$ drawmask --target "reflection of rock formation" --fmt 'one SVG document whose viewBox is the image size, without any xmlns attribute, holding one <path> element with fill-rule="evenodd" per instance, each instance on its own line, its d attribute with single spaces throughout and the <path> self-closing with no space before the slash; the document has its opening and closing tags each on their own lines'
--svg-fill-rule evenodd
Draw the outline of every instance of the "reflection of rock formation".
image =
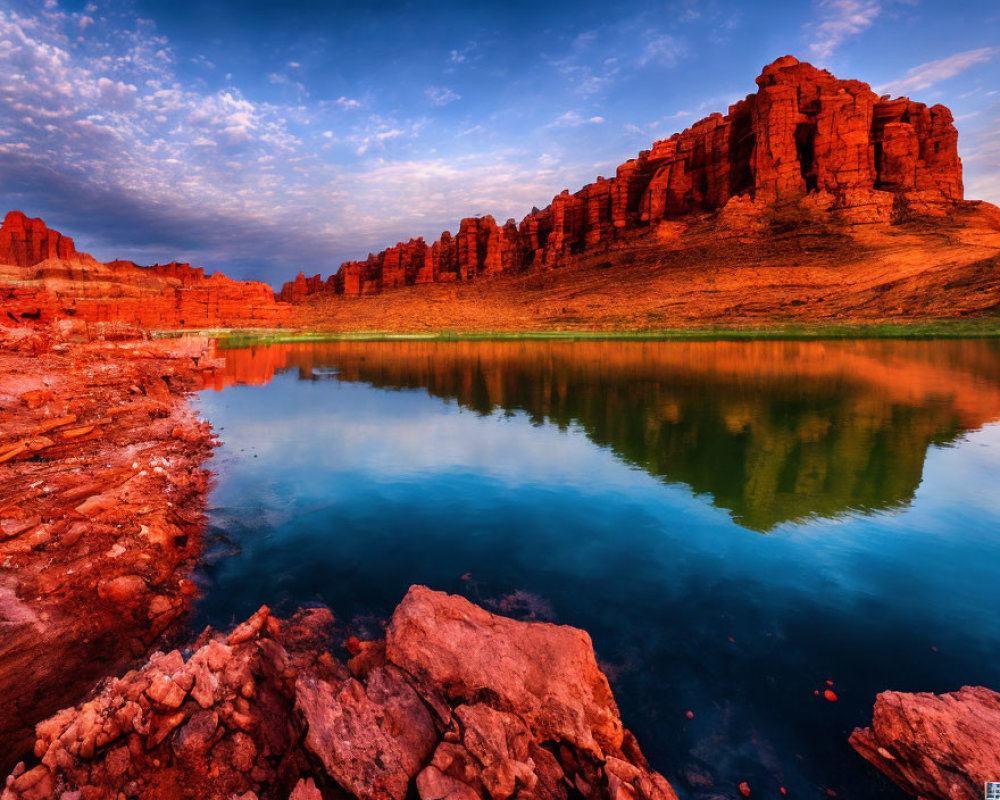
<svg viewBox="0 0 1000 800">
<path fill-rule="evenodd" d="M 873 511 L 907 504 L 920 483 L 926 448 L 1000 417 L 1000 345 L 990 341 L 746 342 L 652 343 L 597 342 L 307 343 L 226 350 L 227 369 L 216 383 L 265 383 L 280 369 L 298 368 L 305 377 L 318 367 L 337 367 L 339 380 L 367 382 L 377 387 L 422 388 L 484 414 L 499 409 L 524 411 L 536 422 L 581 426 L 592 440 L 653 475 L 686 484 L 699 493 L 708 493 L 741 524 L 758 531 L 811 515 L 830 516 L 849 510 Z"/>
</svg>

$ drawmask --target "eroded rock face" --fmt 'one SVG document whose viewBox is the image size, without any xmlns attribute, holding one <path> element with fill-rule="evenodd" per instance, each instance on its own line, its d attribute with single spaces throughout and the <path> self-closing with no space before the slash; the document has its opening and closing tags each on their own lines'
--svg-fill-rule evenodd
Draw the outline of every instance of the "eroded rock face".
<svg viewBox="0 0 1000 800">
<path fill-rule="evenodd" d="M 624 730 L 605 677 L 599 671 L 586 633 L 568 627 L 519 622 L 495 616 L 457 597 L 414 586 L 393 616 L 387 642 L 350 642 L 354 656 L 347 667 L 329 654 L 333 618 L 323 610 L 306 611 L 283 623 L 263 609 L 226 636 L 205 632 L 187 658 L 179 651 L 156 654 L 142 667 L 104 685 L 92 700 L 60 712 L 36 727 L 35 763 L 17 766 L 1 800 L 36 800 L 69 796 L 162 798 L 175 796 L 285 798 L 352 796 L 365 800 L 403 800 L 414 793 L 423 800 L 535 798 L 609 800 L 677 800 L 668 782 L 649 769 L 633 737 Z M 457 656 L 464 651 L 470 657 L 464 665 Z"/>
<path fill-rule="evenodd" d="M 275 327 L 287 320 L 291 306 L 276 302 L 272 289 L 265 283 L 233 280 L 218 272 L 206 277 L 203 269 L 176 262 L 143 268 L 129 261 L 99 262 L 87 254 L 77 252 L 69 238 L 47 228 L 43 221 L 27 219 L 21 212 L 9 212 L 0 228 L 0 295 L 5 297 L 6 322 L 41 321 L 70 318 L 88 323 L 118 323 L 156 329 L 236 327 Z M 302 299 L 317 287 L 318 276 L 295 294 L 293 299 Z"/>
<path fill-rule="evenodd" d="M 445 688 L 449 699 L 470 702 L 488 696 L 499 708 L 517 713 L 541 740 L 565 741 L 596 755 L 619 750 L 623 740 L 623 728 L 607 679 L 597 666 L 590 637 L 579 629 L 542 623 L 525 623 L 493 615 L 460 597 L 449 597 L 422 587 L 413 587 L 395 612 L 386 635 L 386 658 L 417 678 L 422 683 Z"/>
<path fill-rule="evenodd" d="M 0 263 L 28 267 L 50 258 L 69 259 L 77 255 L 72 239 L 49 229 L 41 219 L 29 219 L 21 211 L 10 211 L 6 216 L 0 229 Z"/>
<path fill-rule="evenodd" d="M 312 294 L 331 293 L 360 296 L 415 283 L 469 281 L 479 276 L 564 265 L 578 255 L 609 247 L 613 242 L 654 232 L 666 222 L 720 212 L 736 201 L 748 201 L 757 213 L 725 214 L 724 226 L 751 230 L 766 208 L 811 199 L 803 208 L 844 224 L 894 223 L 914 215 L 941 214 L 963 198 L 962 173 L 952 115 L 944 105 L 927 106 L 904 98 L 879 98 L 866 83 L 839 78 L 786 55 L 766 67 L 757 79 L 758 91 L 730 107 L 727 114 L 715 113 L 619 166 L 613 179 L 600 178 L 576 192 L 563 191 L 543 210 L 534 210 L 516 226 L 512 221 L 500 228 L 491 216 L 462 219 L 457 237 L 446 233 L 429 248 L 421 239 L 399 244 L 362 262 L 347 262 L 328 280 L 299 278 L 283 287 L 281 299 L 297 302 Z"/>
<path fill-rule="evenodd" d="M 981 797 L 985 782 L 997 780 L 1000 775 L 1000 746 L 996 743 L 1000 727 L 1000 694 L 982 687 L 964 687 L 958 691 L 946 694 L 883 692 L 876 700 L 873 723 L 870 728 L 856 729 L 850 737 L 850 743 L 859 753 L 906 791 L 918 797 L 945 800 L 963 800 Z"/>
</svg>

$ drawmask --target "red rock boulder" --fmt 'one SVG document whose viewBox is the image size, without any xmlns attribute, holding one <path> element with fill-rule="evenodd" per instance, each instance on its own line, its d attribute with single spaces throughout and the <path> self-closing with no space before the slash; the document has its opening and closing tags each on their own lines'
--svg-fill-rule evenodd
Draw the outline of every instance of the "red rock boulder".
<svg viewBox="0 0 1000 800">
<path fill-rule="evenodd" d="M 883 692 L 876 700 L 872 727 L 854 730 L 849 742 L 858 752 L 903 789 L 916 797 L 941 800 L 975 800 L 982 797 L 985 782 L 1000 780 L 1000 694 L 982 687 L 964 687 L 958 691 L 946 694 Z"/>
</svg>

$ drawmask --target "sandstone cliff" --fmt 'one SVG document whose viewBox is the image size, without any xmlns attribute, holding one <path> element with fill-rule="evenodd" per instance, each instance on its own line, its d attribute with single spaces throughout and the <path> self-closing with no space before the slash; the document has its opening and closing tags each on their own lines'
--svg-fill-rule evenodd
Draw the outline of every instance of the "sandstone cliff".
<svg viewBox="0 0 1000 800">
<path fill-rule="evenodd" d="M 76 250 L 71 239 L 49 229 L 41 219 L 28 219 L 22 212 L 8 212 L 0 229 L 0 296 L 7 321 L 74 318 L 88 322 L 121 323 L 149 328 L 275 327 L 288 319 L 288 307 L 276 302 L 271 287 L 261 282 L 235 281 L 219 273 L 206 277 L 203 269 L 178 262 L 142 268 L 129 261 L 115 261 L 104 264 Z"/>
<path fill-rule="evenodd" d="M 315 294 L 368 295 L 406 285 L 471 281 L 480 276 L 567 265 L 580 255 L 608 251 L 617 245 L 670 228 L 670 223 L 714 214 L 721 235 L 753 231 L 769 208 L 792 203 L 846 225 L 897 222 L 924 214 L 942 214 L 963 201 L 962 171 L 952 115 L 947 107 L 877 96 L 865 82 L 841 79 L 787 55 L 768 65 L 757 79 L 758 91 L 732 106 L 726 115 L 714 114 L 620 165 L 612 179 L 600 178 L 576 192 L 563 191 L 545 209 L 532 211 L 519 223 L 509 220 L 501 226 L 490 216 L 462 219 L 457 235 L 447 232 L 429 246 L 422 238 L 398 244 L 363 261 L 348 262 L 326 280 L 301 274 L 282 288 L 279 298 L 296 303 Z"/>
</svg>

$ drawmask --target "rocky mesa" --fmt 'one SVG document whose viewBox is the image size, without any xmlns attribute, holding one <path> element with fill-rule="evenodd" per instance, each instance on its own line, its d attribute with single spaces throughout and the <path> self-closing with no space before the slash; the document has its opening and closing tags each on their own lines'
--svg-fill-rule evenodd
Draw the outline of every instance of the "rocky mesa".
<svg viewBox="0 0 1000 800">
<path fill-rule="evenodd" d="M 612 178 L 601 177 L 574 193 L 563 191 L 547 207 L 501 225 L 490 216 L 462 219 L 457 234 L 446 231 L 431 245 L 419 238 L 400 243 L 362 261 L 345 263 L 329 278 L 299 276 L 281 289 L 280 299 L 297 303 L 313 295 L 362 296 L 416 284 L 468 282 L 480 277 L 575 265 L 600 252 L 613 262 L 655 247 L 665 267 L 677 250 L 776 234 L 775 226 L 821 224 L 844 230 L 860 225 L 899 225 L 926 217 L 942 218 L 956 209 L 994 214 L 995 210 L 964 202 L 957 133 L 950 111 L 943 105 L 928 106 L 905 98 L 881 97 L 859 80 L 843 80 L 788 55 L 767 66 L 757 80 L 758 91 L 730 107 L 728 114 L 713 114 L 623 163 Z"/>
<path fill-rule="evenodd" d="M 126 261 L 104 263 L 76 250 L 72 239 L 48 228 L 41 219 L 30 219 L 19 211 L 8 212 L 0 228 L 0 296 L 8 323 L 29 320 L 77 319 L 86 323 L 117 323 L 151 329 L 235 327 L 252 328 L 280 326 L 288 320 L 288 307 L 276 302 L 271 287 L 263 283 L 233 280 L 218 272 L 207 277 L 202 270 L 181 262 L 141 267 Z"/>
</svg>

